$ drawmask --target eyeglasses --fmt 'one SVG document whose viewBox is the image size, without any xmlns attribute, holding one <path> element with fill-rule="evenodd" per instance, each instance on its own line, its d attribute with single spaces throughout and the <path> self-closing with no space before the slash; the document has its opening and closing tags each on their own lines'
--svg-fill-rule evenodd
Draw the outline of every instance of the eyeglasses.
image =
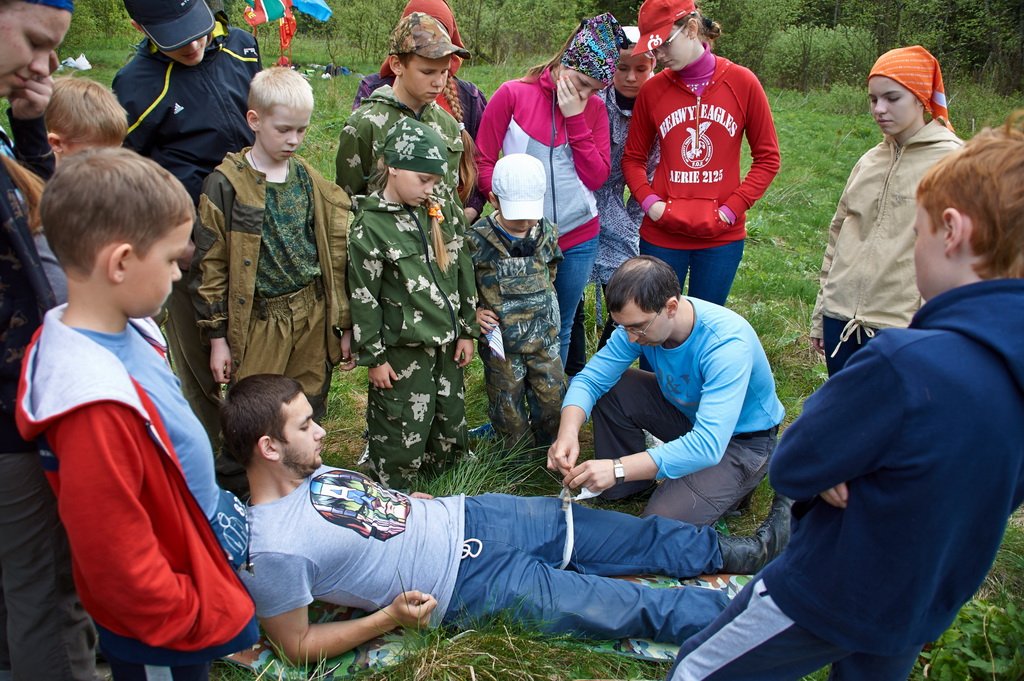
<svg viewBox="0 0 1024 681">
<path fill-rule="evenodd" d="M 635 335 L 638 339 L 646 337 L 648 331 L 656 319 L 659 317 L 662 310 L 659 310 L 656 314 L 642 329 L 638 329 L 634 326 L 629 326 L 618 324 L 616 326 L 628 334 Z"/>
<path fill-rule="evenodd" d="M 664 51 L 669 45 L 683 30 L 686 26 L 688 22 L 685 22 L 676 28 L 665 41 L 654 47 L 650 52 L 655 54 Z"/>
</svg>

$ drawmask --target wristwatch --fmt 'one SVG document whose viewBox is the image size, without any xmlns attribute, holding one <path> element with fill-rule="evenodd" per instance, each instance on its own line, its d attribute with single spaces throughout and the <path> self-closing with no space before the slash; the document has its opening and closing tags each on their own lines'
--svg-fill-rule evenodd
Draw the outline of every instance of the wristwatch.
<svg viewBox="0 0 1024 681">
<path fill-rule="evenodd" d="M 613 468 L 615 479 L 616 484 L 622 484 L 625 480 L 625 470 L 620 458 L 614 458 L 613 461 Z"/>
</svg>

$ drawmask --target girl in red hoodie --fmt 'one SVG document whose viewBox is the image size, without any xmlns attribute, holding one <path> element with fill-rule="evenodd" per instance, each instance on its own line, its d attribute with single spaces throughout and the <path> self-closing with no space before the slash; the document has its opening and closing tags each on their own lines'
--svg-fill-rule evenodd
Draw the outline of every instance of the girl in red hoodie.
<svg viewBox="0 0 1024 681">
<path fill-rule="evenodd" d="M 691 0 L 646 0 L 640 10 L 638 23 L 641 35 L 633 54 L 651 51 L 665 69 L 645 83 L 637 98 L 622 163 L 627 184 L 646 214 L 640 228 L 640 253 L 658 257 L 671 264 L 688 294 L 724 306 L 743 252 L 746 212 L 763 194 L 780 168 L 778 141 L 765 92 L 753 72 L 711 52 L 711 43 L 721 34 L 719 25 L 702 16 Z M 745 178 L 740 175 L 741 137 L 746 136 L 754 160 Z M 646 167 L 649 151 L 657 139 L 661 147 L 661 160 L 650 182 Z"/>
</svg>

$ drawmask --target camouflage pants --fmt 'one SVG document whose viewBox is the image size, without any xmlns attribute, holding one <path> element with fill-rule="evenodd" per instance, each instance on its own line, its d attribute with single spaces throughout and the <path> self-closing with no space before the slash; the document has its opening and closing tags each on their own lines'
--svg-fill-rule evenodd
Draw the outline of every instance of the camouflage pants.
<svg viewBox="0 0 1024 681">
<path fill-rule="evenodd" d="M 559 426 L 561 406 L 565 391 L 565 377 L 559 354 L 559 344 L 556 337 L 555 341 L 537 352 L 520 354 L 510 353 L 502 360 L 493 355 L 484 343 L 480 343 L 480 355 L 484 365 L 490 419 L 495 431 L 508 447 L 521 443 L 530 446 L 547 446 L 556 438 Z"/>
<path fill-rule="evenodd" d="M 367 461 L 374 476 L 385 486 L 402 490 L 411 490 L 419 474 L 435 474 L 450 466 L 468 450 L 464 395 L 464 372 L 454 360 L 454 342 L 437 348 L 388 347 L 385 356 L 398 377 L 391 389 L 379 389 L 369 385 L 367 413 L 368 439 Z"/>
</svg>

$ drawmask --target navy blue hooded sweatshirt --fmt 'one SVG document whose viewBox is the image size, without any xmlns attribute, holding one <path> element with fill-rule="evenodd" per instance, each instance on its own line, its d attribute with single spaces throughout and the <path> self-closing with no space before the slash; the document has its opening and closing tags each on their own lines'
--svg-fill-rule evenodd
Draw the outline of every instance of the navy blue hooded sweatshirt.
<svg viewBox="0 0 1024 681">
<path fill-rule="evenodd" d="M 839 647 L 888 656 L 936 639 L 954 620 L 962 604 L 974 595 L 994 560 L 1009 517 L 1024 497 L 1024 279 L 985 281 L 953 289 L 934 298 L 919 310 L 908 329 L 885 330 L 851 358 L 849 364 L 806 401 L 802 414 L 784 434 L 770 466 L 770 482 L 776 490 L 795 499 L 792 540 L 783 554 L 762 571 L 764 581 L 777 606 L 798 624 Z M 825 503 L 817 495 L 843 481 L 848 483 L 849 505 L 842 511 Z"/>
</svg>

